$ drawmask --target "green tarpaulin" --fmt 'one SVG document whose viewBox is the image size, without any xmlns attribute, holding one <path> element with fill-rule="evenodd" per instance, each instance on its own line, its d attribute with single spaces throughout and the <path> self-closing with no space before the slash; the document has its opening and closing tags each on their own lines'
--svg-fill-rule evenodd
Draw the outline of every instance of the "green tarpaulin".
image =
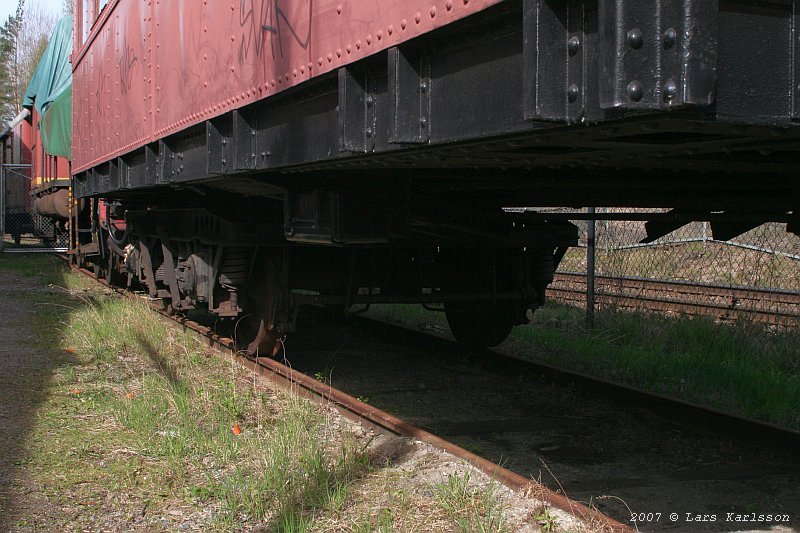
<svg viewBox="0 0 800 533">
<path fill-rule="evenodd" d="M 72 122 L 72 72 L 69 56 L 72 51 L 72 16 L 66 16 L 59 20 L 55 27 L 47 47 L 27 88 L 23 103 L 26 108 L 34 107 L 40 115 L 40 128 L 43 148 L 47 154 L 71 158 Z"/>
</svg>

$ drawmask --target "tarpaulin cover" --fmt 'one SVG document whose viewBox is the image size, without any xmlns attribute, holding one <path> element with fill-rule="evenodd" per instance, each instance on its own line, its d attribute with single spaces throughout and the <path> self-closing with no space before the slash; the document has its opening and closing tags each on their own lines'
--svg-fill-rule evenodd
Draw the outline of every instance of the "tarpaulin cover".
<svg viewBox="0 0 800 533">
<path fill-rule="evenodd" d="M 44 150 L 47 154 L 71 158 L 72 124 L 72 72 L 69 56 L 72 50 L 72 16 L 65 16 L 57 22 L 47 47 L 27 88 L 22 105 L 27 108 L 35 107 L 40 117 L 40 132 Z"/>
</svg>

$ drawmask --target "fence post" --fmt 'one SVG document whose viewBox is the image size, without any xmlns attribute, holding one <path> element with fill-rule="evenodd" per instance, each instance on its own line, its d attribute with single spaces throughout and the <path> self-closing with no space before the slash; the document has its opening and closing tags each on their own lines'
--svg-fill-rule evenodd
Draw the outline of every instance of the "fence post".
<svg viewBox="0 0 800 533">
<path fill-rule="evenodd" d="M 586 305 L 586 322 L 588 328 L 592 328 L 594 324 L 595 300 L 595 255 L 596 233 L 596 222 L 593 217 L 588 221 L 587 228 L 587 273 L 586 278 L 587 282 Z M 588 207 L 588 214 L 595 214 L 595 207 Z"/>
</svg>

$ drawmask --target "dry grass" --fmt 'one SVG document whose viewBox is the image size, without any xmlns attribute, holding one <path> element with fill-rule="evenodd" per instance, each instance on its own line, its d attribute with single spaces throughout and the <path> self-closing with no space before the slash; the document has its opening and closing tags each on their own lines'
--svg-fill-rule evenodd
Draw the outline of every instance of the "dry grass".
<svg viewBox="0 0 800 533">
<path fill-rule="evenodd" d="M 670 242 L 669 239 L 699 238 L 700 234 L 680 231 L 666 238 L 662 245 L 637 248 L 623 248 L 638 242 L 644 235 L 639 223 L 610 223 L 615 230 L 608 234 L 598 233 L 596 253 L 596 274 L 617 277 L 640 277 L 656 279 L 789 290 L 800 291 L 800 261 L 786 256 L 753 249 L 744 248 L 718 241 Z M 783 227 L 776 228 L 771 225 L 764 225 L 736 239 L 744 245 L 794 255 L 800 254 L 800 237 L 786 233 Z M 586 272 L 586 250 L 582 248 L 571 248 L 558 268 L 563 271 Z"/>
</svg>

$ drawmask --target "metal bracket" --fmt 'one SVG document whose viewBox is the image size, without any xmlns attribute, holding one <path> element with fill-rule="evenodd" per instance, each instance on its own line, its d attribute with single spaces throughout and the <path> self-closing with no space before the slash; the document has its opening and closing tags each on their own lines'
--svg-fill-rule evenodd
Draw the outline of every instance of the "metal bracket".
<svg viewBox="0 0 800 533">
<path fill-rule="evenodd" d="M 234 170 L 250 170 L 255 169 L 256 163 L 255 143 L 256 131 L 251 119 L 239 110 L 234 110 L 232 115 L 233 119 Z"/>
<path fill-rule="evenodd" d="M 584 96 L 584 83 L 581 75 L 576 79 L 571 79 L 568 73 L 570 63 L 575 64 L 582 60 L 584 48 L 582 34 L 570 36 L 569 17 L 573 1 L 525 0 L 523 4 L 523 77 L 524 117 L 528 120 L 544 120 L 565 121 L 569 115 L 575 115 L 575 108 L 579 108 L 577 115 L 582 111 Z"/>
<path fill-rule="evenodd" d="M 389 142 L 396 144 L 412 144 L 428 142 L 430 127 L 429 123 L 430 105 L 430 77 L 429 66 L 420 55 L 411 54 L 396 47 L 388 49 L 388 87 L 390 116 L 389 121 Z"/>
<path fill-rule="evenodd" d="M 159 183 L 170 183 L 175 181 L 176 169 L 176 165 L 175 161 L 176 155 L 169 144 L 163 140 L 158 140 L 159 147 L 158 170 L 157 179 Z"/>
<path fill-rule="evenodd" d="M 145 146 L 145 166 L 146 170 L 145 175 L 145 181 L 148 186 L 156 183 L 159 164 L 159 143 L 151 143 Z M 90 191 L 96 191 L 100 190 L 95 187 L 89 186 Z"/>
<path fill-rule="evenodd" d="M 364 153 L 373 151 L 375 146 L 376 107 L 375 96 L 369 79 L 370 69 L 360 69 L 358 65 L 349 65 L 338 69 L 338 111 L 339 133 L 339 152 Z"/>
<path fill-rule="evenodd" d="M 227 170 L 228 147 L 230 142 L 229 128 L 230 120 L 226 120 L 229 115 L 225 115 L 206 121 L 207 171 L 210 174 L 224 174 Z"/>
<path fill-rule="evenodd" d="M 116 164 L 118 176 L 118 187 L 121 189 L 130 189 L 130 171 L 128 162 L 122 157 L 118 157 L 116 160 Z"/>
</svg>

